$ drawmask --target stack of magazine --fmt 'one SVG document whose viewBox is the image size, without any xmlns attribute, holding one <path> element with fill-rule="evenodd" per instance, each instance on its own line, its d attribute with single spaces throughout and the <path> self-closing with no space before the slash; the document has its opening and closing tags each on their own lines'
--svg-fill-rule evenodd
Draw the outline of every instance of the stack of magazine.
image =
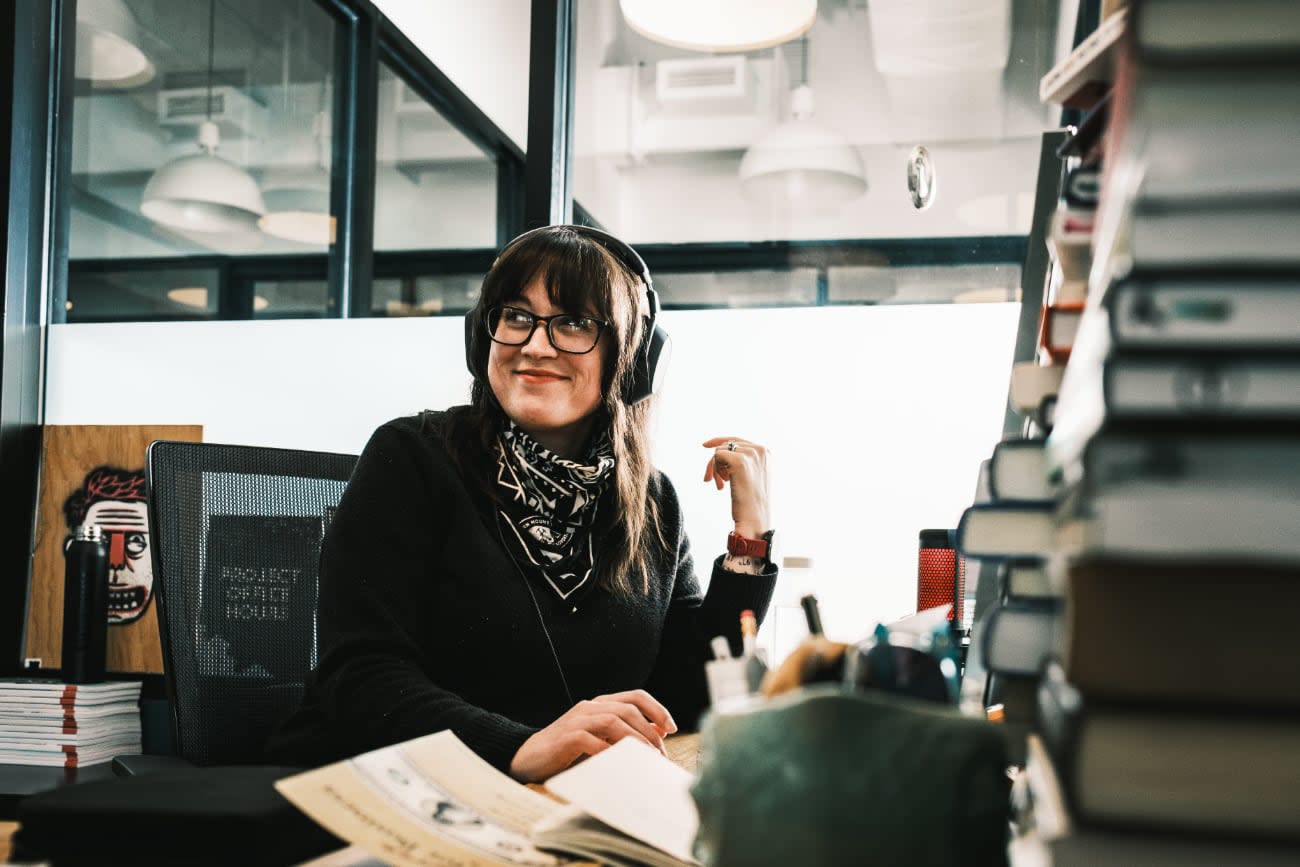
<svg viewBox="0 0 1300 867">
<path fill-rule="evenodd" d="M 0 763 L 23 765 L 77 768 L 110 760 L 116 755 L 142 752 L 139 701 L 142 685 L 140 681 L 111 681 L 71 684 L 51 679 L 23 678 L 0 678 Z"/>
</svg>

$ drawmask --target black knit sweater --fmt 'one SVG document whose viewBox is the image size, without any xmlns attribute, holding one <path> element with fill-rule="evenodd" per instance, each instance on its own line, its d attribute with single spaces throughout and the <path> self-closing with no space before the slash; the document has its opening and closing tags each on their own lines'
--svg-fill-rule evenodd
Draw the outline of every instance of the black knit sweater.
<svg viewBox="0 0 1300 867">
<path fill-rule="evenodd" d="M 703 672 L 711 636 L 725 634 L 739 647 L 739 611 L 750 607 L 762 620 L 774 586 L 776 571 L 760 576 L 729 573 L 715 561 L 707 595 L 701 595 L 674 488 L 663 474 L 653 474 L 650 492 L 659 509 L 665 537 L 674 547 L 655 556 L 648 593 L 621 595 L 595 587 L 575 604 L 561 600 L 536 572 L 518 567 L 506 551 L 482 485 L 465 483 L 440 439 L 449 413 L 429 413 L 393 420 L 377 429 L 364 449 L 323 542 L 320 581 L 320 663 L 309 678 L 303 704 L 270 741 L 267 760 L 310 767 L 447 728 L 493 765 L 505 771 L 522 742 L 572 706 L 564 684 L 574 700 L 643 687 L 667 707 L 682 730 L 693 728 L 708 699 Z"/>
</svg>

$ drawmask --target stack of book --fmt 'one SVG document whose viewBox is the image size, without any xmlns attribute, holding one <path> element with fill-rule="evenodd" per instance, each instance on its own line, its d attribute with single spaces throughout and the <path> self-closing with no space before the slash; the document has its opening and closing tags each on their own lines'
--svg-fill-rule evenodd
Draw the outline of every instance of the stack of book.
<svg viewBox="0 0 1300 867">
<path fill-rule="evenodd" d="M 109 681 L 79 684 L 70 684 L 50 679 L 22 678 L 0 678 L 0 763 L 24 765 L 76 768 L 107 761 L 120 754 L 139 754 L 142 748 L 139 702 L 142 685 L 140 681 Z"/>
<path fill-rule="evenodd" d="M 1014 762 L 1023 760 L 1025 737 L 1037 724 L 1036 687 L 1043 661 L 1055 653 L 1062 621 L 1061 594 L 1050 584 L 1046 558 L 1050 546 L 1053 504 L 1045 470 L 1045 440 L 1040 436 L 1002 440 L 980 469 L 987 478 L 986 490 L 964 511 L 957 528 L 956 545 L 962 556 L 979 564 L 979 581 L 994 581 L 997 589 L 994 606 L 983 615 L 981 628 L 972 634 L 971 653 L 977 653 L 984 683 L 962 681 L 965 713 L 978 713 L 978 708 L 991 709 L 1007 729 L 1009 754 Z M 980 695 L 970 694 L 978 687 Z"/>
<path fill-rule="evenodd" d="M 1188 0 L 1144 0 L 1133 5 L 1119 46 L 1084 309 L 1063 374 L 1042 456 L 1051 504 L 1015 540 L 1020 547 L 1041 546 L 1049 584 L 1063 599 L 1063 625 L 1038 673 L 1036 730 L 1027 739 L 1022 827 L 1033 845 L 1023 863 L 1300 864 L 1300 654 L 1295 653 L 1293 612 L 1300 603 L 1300 190 L 1300 4 L 1285 0 L 1225 4 Z"/>
<path fill-rule="evenodd" d="M 1012 759 L 1023 759 L 1024 736 L 1037 726 L 1037 682 L 1045 660 L 1059 652 L 1063 615 L 1063 594 L 1049 580 L 1047 562 L 1055 540 L 1055 492 L 1047 471 L 1046 437 L 1052 430 L 1058 394 L 1084 318 L 1102 166 L 1103 138 L 1110 94 L 1102 93 L 1095 98 L 1072 98 L 1073 106 L 1088 110 L 1083 123 L 1071 132 L 1055 152 L 1065 168 L 1053 201 L 1047 203 L 1050 217 L 1043 245 L 1048 258 L 1037 312 L 1034 357 L 1013 367 L 1008 403 L 1021 420 L 1019 433 L 998 443 L 980 471 L 985 482 L 957 528 L 957 546 L 963 556 L 977 563 L 978 581 L 996 583 L 996 606 L 983 615 L 979 635 L 971 638 L 984 674 L 984 684 L 963 682 L 964 711 L 973 713 L 976 696 L 1007 725 Z M 1109 78 L 1109 63 L 1098 62 L 1085 78 L 1090 89 Z M 1104 45 L 1113 46 L 1121 31 L 1111 22 Z M 1082 50 L 1095 51 L 1102 42 L 1088 40 Z M 1115 20 L 1122 23 L 1127 13 L 1121 7 Z"/>
</svg>

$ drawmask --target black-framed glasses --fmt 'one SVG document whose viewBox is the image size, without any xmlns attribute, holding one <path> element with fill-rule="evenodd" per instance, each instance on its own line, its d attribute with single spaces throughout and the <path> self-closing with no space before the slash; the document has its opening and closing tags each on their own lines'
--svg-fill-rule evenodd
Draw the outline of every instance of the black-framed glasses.
<svg viewBox="0 0 1300 867">
<path fill-rule="evenodd" d="M 489 336 L 493 341 L 504 345 L 519 346 L 526 344 L 532 337 L 538 325 L 544 323 L 547 335 L 553 347 L 560 351 L 572 354 L 585 354 L 594 349 L 603 330 L 611 325 L 608 321 L 578 314 L 563 313 L 545 317 L 537 316 L 529 311 L 511 306 L 501 306 L 489 309 L 485 321 Z"/>
</svg>

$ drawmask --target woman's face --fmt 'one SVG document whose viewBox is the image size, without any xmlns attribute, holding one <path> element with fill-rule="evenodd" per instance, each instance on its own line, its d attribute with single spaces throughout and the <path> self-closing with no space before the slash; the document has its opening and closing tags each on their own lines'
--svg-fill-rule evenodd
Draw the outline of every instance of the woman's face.
<svg viewBox="0 0 1300 867">
<path fill-rule="evenodd" d="M 491 342 L 487 366 L 490 387 L 504 411 L 516 424 L 549 450 L 562 456 L 577 458 L 590 433 L 594 415 L 602 402 L 601 384 L 606 355 L 610 350 L 611 335 L 607 330 L 601 334 L 595 349 L 585 354 L 562 353 L 551 344 L 544 324 L 539 322 L 528 342 L 520 347 Z M 542 317 L 563 313 L 596 315 L 593 310 L 562 310 L 552 304 L 542 280 L 539 276 L 510 304 Z"/>
</svg>

